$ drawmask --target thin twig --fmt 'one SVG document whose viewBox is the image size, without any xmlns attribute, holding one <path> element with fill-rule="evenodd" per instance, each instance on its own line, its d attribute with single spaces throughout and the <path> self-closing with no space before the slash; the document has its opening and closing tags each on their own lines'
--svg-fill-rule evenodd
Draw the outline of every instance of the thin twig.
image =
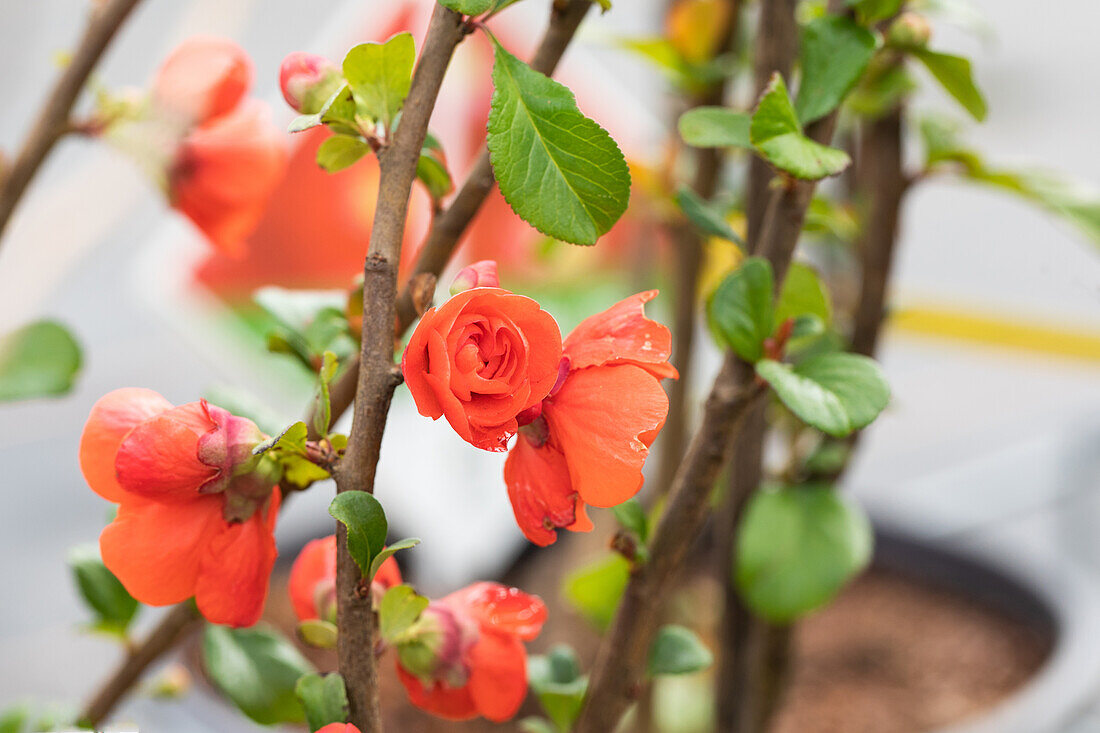
<svg viewBox="0 0 1100 733">
<path fill-rule="evenodd" d="M 69 118 L 75 102 L 96 64 L 123 23 L 140 0 L 110 0 L 94 4 L 86 30 L 66 67 L 48 97 L 11 167 L 4 173 L 0 186 L 0 238 L 16 206 L 44 160 L 57 141 L 69 130 Z"/>
<path fill-rule="evenodd" d="M 130 650 L 120 666 L 96 693 L 80 714 L 79 723 L 82 727 L 96 728 L 102 723 L 115 707 L 128 693 L 144 673 L 148 666 L 186 637 L 201 626 L 201 619 L 192 603 L 188 601 L 177 605 L 168 611 L 147 637 Z"/>
<path fill-rule="evenodd" d="M 389 406 L 400 375 L 393 361 L 397 287 L 396 282 L 410 194 L 415 177 L 419 156 L 445 73 L 456 47 L 467 32 L 461 15 L 438 4 L 433 13 L 401 119 L 390 146 L 380 153 L 379 193 L 364 270 L 363 315 L 357 394 L 347 451 L 334 473 L 338 493 L 353 491 L 373 492 L 376 469 Z M 380 733 L 382 727 L 375 647 L 375 621 L 368 587 L 364 590 L 360 580 L 361 572 L 347 548 L 345 526 L 337 522 L 337 597 L 339 669 L 345 680 L 349 703 L 349 721 L 365 733 Z"/>
<path fill-rule="evenodd" d="M 483 150 L 463 185 L 448 207 L 435 216 L 409 277 L 409 281 L 398 296 L 395 337 L 400 338 L 418 315 L 411 285 L 419 275 L 427 273 L 438 277 L 449 261 L 466 231 L 491 191 L 495 181 L 487 150 Z M 582 21 L 592 6 L 591 0 L 570 0 L 562 5 L 553 4 L 549 25 L 530 64 L 532 68 L 547 75 L 552 75 Z M 358 382 L 358 363 L 357 358 L 334 384 L 331 399 L 333 420 L 338 419 L 354 401 Z M 313 420 L 307 420 L 307 425 L 312 425 Z"/>
</svg>

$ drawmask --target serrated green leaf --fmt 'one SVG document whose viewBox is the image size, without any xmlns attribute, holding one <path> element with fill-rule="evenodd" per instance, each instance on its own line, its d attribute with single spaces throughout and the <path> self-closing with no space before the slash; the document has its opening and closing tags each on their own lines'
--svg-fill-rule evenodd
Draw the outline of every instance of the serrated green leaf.
<svg viewBox="0 0 1100 733">
<path fill-rule="evenodd" d="M 493 167 L 502 195 L 517 214 L 545 235 L 576 244 L 590 245 L 610 229 L 626 210 L 630 192 L 630 172 L 621 151 L 606 131 L 579 111 L 571 91 L 520 61 L 497 43 L 492 77 L 494 86 L 488 125 L 488 146 Z"/>
<path fill-rule="evenodd" d="M 488 11 L 493 5 L 494 0 L 438 0 L 439 4 L 464 15 L 471 16 L 479 15 Z"/>
<path fill-rule="evenodd" d="M 726 277 L 711 297 L 707 305 L 708 325 L 721 346 L 732 350 L 741 358 L 751 363 L 759 361 L 763 354 L 763 342 L 773 331 L 775 322 L 773 300 L 774 288 L 772 270 L 768 261 L 758 257 L 750 257 L 743 261 L 737 270 Z"/>
<path fill-rule="evenodd" d="M 772 165 L 796 178 L 807 180 L 816 180 L 840 173 L 852 162 L 845 152 L 816 142 L 804 135 L 781 75 L 776 73 L 772 77 L 755 110 L 750 127 L 750 137 L 754 147 L 764 159 Z"/>
<path fill-rule="evenodd" d="M 28 399 L 63 394 L 71 389 L 82 362 L 81 350 L 75 339 L 65 327 L 54 321 L 42 320 L 27 325 L 0 338 L 0 402 Z"/>
<path fill-rule="evenodd" d="M 317 150 L 316 157 L 317 164 L 328 173 L 335 173 L 350 166 L 372 151 L 369 144 L 358 138 L 345 135 L 335 135 L 323 141 Z"/>
<path fill-rule="evenodd" d="M 420 538 L 407 538 L 397 541 L 387 546 L 373 558 L 368 575 L 371 581 L 377 574 L 380 569 L 383 562 L 400 550 L 409 549 L 419 544 Z"/>
<path fill-rule="evenodd" d="M 926 49 L 915 49 L 910 53 L 921 62 L 952 97 L 956 99 L 976 120 L 981 121 L 985 119 L 987 112 L 987 106 L 983 96 L 974 81 L 970 61 L 962 57 L 936 52 Z"/>
<path fill-rule="evenodd" d="M 845 16 L 828 15 L 808 23 L 803 29 L 801 43 L 802 77 L 795 104 L 796 114 L 803 125 L 813 122 L 834 110 L 857 83 L 866 69 L 875 50 L 875 39 L 872 33 Z"/>
<path fill-rule="evenodd" d="M 841 353 L 827 353 L 809 358 L 794 366 L 767 359 L 760 360 L 756 366 L 757 374 L 770 385 L 784 405 L 806 423 L 834 437 L 842 437 L 871 423 L 885 407 L 890 397 L 889 387 L 879 367 L 873 360 L 861 355 Z"/>
<path fill-rule="evenodd" d="M 743 240 L 729 224 L 721 214 L 688 187 L 683 186 L 676 192 L 675 199 L 677 204 L 689 220 L 693 224 L 706 235 L 719 237 L 736 244 L 742 248 L 746 248 Z"/>
<path fill-rule="evenodd" d="M 686 627 L 671 624 L 660 627 L 650 649 L 647 672 L 650 676 L 690 674 L 708 668 L 713 662 L 713 655 L 694 632 Z"/>
<path fill-rule="evenodd" d="M 325 649 L 335 649 L 338 641 L 338 627 L 332 622 L 319 619 L 307 619 L 299 623 L 297 630 L 299 638 L 306 644 L 315 647 Z"/>
<path fill-rule="evenodd" d="M 212 682 L 247 716 L 260 724 L 269 725 L 286 722 L 302 722 L 305 718 L 304 711 L 295 693 L 295 685 L 300 677 L 315 670 L 293 645 L 272 628 L 263 623 L 248 629 L 235 629 L 207 624 L 202 647 L 205 668 Z"/>
<path fill-rule="evenodd" d="M 384 129 L 389 130 L 394 117 L 401 109 L 410 89 L 415 59 L 415 47 L 411 33 L 403 32 L 395 35 L 383 43 L 366 43 L 353 47 L 346 56 L 343 63 L 344 76 L 355 100 L 358 115 L 379 122 Z"/>
<path fill-rule="evenodd" d="M 599 629 L 607 628 L 613 618 L 629 579 L 630 563 L 618 553 L 607 555 L 572 572 L 566 578 L 564 584 L 564 595 L 571 605 L 583 615 L 587 620 Z"/>
<path fill-rule="evenodd" d="M 140 606 L 113 573 L 101 561 L 98 548 L 93 545 L 86 545 L 75 548 L 70 552 L 68 560 L 78 589 L 83 599 L 96 616 L 96 629 L 124 637 Z"/>
<path fill-rule="evenodd" d="M 349 705 L 344 678 L 338 673 L 331 673 L 323 676 L 315 673 L 311 673 L 302 676 L 296 683 L 295 692 L 304 709 L 307 723 L 311 731 L 315 732 L 329 724 L 346 722 L 349 714 Z"/>
<path fill-rule="evenodd" d="M 308 430 L 304 422 L 299 421 L 292 424 L 276 435 L 256 445 L 252 451 L 253 455 L 262 455 L 273 450 L 280 453 L 299 454 L 305 453 Z"/>
<path fill-rule="evenodd" d="M 336 495 L 329 507 L 329 514 L 345 525 L 346 529 L 348 550 L 364 575 L 370 573 L 373 558 L 384 549 L 388 525 L 382 506 L 374 496 L 364 491 L 346 491 Z"/>
<path fill-rule="evenodd" d="M 789 623 L 829 602 L 845 584 L 867 566 L 871 556 L 873 540 L 870 524 L 862 511 L 826 486 L 794 486 L 755 493 L 738 530 L 735 580 L 747 605 L 757 614 L 775 623 Z"/>
<path fill-rule="evenodd" d="M 684 113 L 679 119 L 678 128 L 681 136 L 687 144 L 697 147 L 734 147 L 752 149 L 750 134 L 751 117 L 749 114 L 721 107 L 697 107 Z"/>
<path fill-rule="evenodd" d="M 382 639 L 390 644 L 397 644 L 405 632 L 419 619 L 421 614 L 429 606 L 429 599 L 417 594 L 411 586 L 403 584 L 389 588 L 384 595 L 379 605 L 379 628 Z"/>
<path fill-rule="evenodd" d="M 615 517 L 624 528 L 634 533 L 644 544 L 648 539 L 648 519 L 641 504 L 635 497 L 612 508 Z"/>
<path fill-rule="evenodd" d="M 800 262 L 793 262 L 788 269 L 776 306 L 775 321 L 776 328 L 789 318 L 794 319 L 807 315 L 816 317 L 820 323 L 828 325 L 831 321 L 831 305 L 827 290 L 814 268 Z"/>
</svg>

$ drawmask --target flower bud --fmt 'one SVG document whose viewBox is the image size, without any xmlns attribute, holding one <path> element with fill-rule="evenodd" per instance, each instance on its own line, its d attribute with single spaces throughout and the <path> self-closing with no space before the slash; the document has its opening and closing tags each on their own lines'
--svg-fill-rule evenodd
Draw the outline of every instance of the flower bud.
<svg viewBox="0 0 1100 733">
<path fill-rule="evenodd" d="M 342 81 L 340 71 L 332 62 L 321 56 L 304 52 L 295 52 L 288 55 L 283 61 L 280 68 L 280 87 L 285 100 L 295 110 L 304 114 L 316 114 L 337 89 Z"/>
<path fill-rule="evenodd" d="M 471 264 L 461 270 L 455 278 L 450 289 L 451 294 L 455 295 L 466 290 L 479 287 L 500 287 L 496 260 L 483 260 Z"/>
<path fill-rule="evenodd" d="M 425 609 L 415 627 L 416 631 L 408 641 L 398 644 L 398 654 L 401 665 L 410 673 L 424 680 L 441 681 L 452 687 L 461 687 L 466 684 L 469 671 L 465 659 L 467 652 L 477 641 L 479 634 L 476 624 L 461 613 L 441 602 L 433 602 Z"/>
<path fill-rule="evenodd" d="M 913 12 L 904 12 L 891 24 L 887 34 L 886 40 L 889 45 L 905 48 L 924 48 L 929 42 L 931 35 L 931 28 L 925 17 Z"/>
</svg>

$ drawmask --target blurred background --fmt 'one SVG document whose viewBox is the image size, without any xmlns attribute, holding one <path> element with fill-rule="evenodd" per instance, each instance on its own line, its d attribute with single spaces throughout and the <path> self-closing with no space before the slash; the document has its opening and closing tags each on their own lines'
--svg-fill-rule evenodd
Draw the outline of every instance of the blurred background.
<svg viewBox="0 0 1100 733">
<path fill-rule="evenodd" d="M 61 399 L 0 405 L 0 463 L 4 468 L 0 547 L 0 708 L 17 701 L 77 701 L 88 694 L 118 651 L 109 641 L 80 633 L 84 615 L 64 561 L 71 546 L 96 541 L 108 507 L 84 485 L 77 463 L 76 440 L 95 399 L 118 386 L 146 386 L 181 404 L 216 389 L 241 389 L 295 420 L 310 397 L 311 378 L 287 358 L 265 354 L 249 296 L 260 285 L 346 289 L 361 266 L 375 171 L 366 164 L 330 177 L 315 170 L 313 152 L 318 136 L 297 137 L 288 180 L 281 185 L 243 260 L 228 260 L 210 250 L 189 222 L 170 210 L 133 164 L 106 147 L 76 138 L 59 144 L 17 212 L 0 248 L 0 333 L 39 317 L 57 318 L 74 330 L 86 358 L 75 392 Z M 892 405 L 865 437 L 845 484 L 879 523 L 944 546 L 969 549 L 1058 594 L 1076 610 L 1060 618 L 1079 632 L 1100 609 L 1100 448 L 1100 251 L 1075 229 L 1000 193 L 947 179 L 917 186 L 905 205 L 890 320 L 880 355 L 894 392 Z M 1074 0 L 1037 5 L 1023 0 L 973 0 L 978 32 L 935 21 L 935 48 L 970 55 L 990 105 L 989 119 L 966 136 L 990 159 L 1007 164 L 1037 164 L 1100 183 L 1100 145 L 1095 144 L 1100 68 L 1092 26 L 1098 18 L 1094 2 Z M 410 557 L 412 577 L 429 594 L 504 572 L 524 548 L 500 479 L 503 457 L 469 451 L 446 427 L 418 417 L 406 392 L 398 390 L 380 466 L 379 493 L 394 526 L 425 541 Z M 108 87 L 143 86 L 169 49 L 193 33 L 227 36 L 241 42 L 256 64 L 255 95 L 271 102 L 280 126 L 294 117 L 278 94 L 277 67 L 288 51 L 308 50 L 339 58 L 354 42 L 383 39 L 402 27 L 422 28 L 428 1 L 151 0 L 141 4 L 100 66 L 98 80 Z M 644 255 L 645 227 L 626 219 L 595 249 L 544 244 L 495 198 L 481 215 L 459 257 L 500 259 L 504 286 L 548 296 L 564 330 L 636 289 L 627 264 Z M 668 139 L 669 101 L 658 72 L 616 46 L 616 39 L 657 33 L 663 0 L 620 0 L 612 12 L 588 18 L 558 75 L 576 91 L 581 109 L 609 130 L 634 164 L 655 165 Z M 57 72 L 54 56 L 72 46 L 84 23 L 84 0 L 0 3 L 0 150 L 15 148 Z M 461 49 L 435 122 L 457 179 L 477 152 L 489 93 L 487 44 L 478 38 Z M 214 698 L 195 696 L 186 707 L 135 699 L 123 711 L 149 731 L 249 730 L 251 726 Z M 289 561 L 306 540 L 332 531 L 325 509 L 331 494 L 323 484 L 300 498 L 279 525 L 281 559 Z M 526 55 L 542 33 L 546 0 L 529 0 L 493 22 L 506 44 Z M 1079 706 L 1062 721 L 1061 731 L 1100 731 L 1100 704 Z M 912 106 L 959 116 L 949 98 L 928 85 Z M 696 385 L 708 385 L 719 358 L 706 343 L 696 364 Z M 1098 692 L 1096 664 L 1082 660 L 1073 684 Z M 409 242 L 427 226 L 427 203 L 414 205 Z M 1100 657 L 1100 637 L 1094 635 L 1080 657 Z M 657 299 L 654 317 L 667 321 L 670 306 Z M 592 274 L 582 290 L 568 285 L 580 273 Z"/>
</svg>

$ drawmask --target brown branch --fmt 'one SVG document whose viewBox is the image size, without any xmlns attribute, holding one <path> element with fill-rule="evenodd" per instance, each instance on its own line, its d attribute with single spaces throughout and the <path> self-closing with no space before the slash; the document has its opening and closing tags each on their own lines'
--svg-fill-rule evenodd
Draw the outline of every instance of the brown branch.
<svg viewBox="0 0 1100 733">
<path fill-rule="evenodd" d="M 391 145 L 380 153 L 379 193 L 364 270 L 363 315 L 357 394 L 347 452 L 334 471 L 337 492 L 360 491 L 373 492 L 381 442 L 394 389 L 400 382 L 400 373 L 394 363 L 393 325 L 396 317 L 396 281 L 409 201 L 419 156 L 445 73 L 455 49 L 467 32 L 461 15 L 439 5 L 435 7 L 401 118 Z M 369 588 L 361 583 L 361 571 L 347 549 L 345 525 L 337 522 L 337 597 L 339 670 L 346 681 L 349 703 L 349 721 L 365 733 L 379 733 L 382 729 L 375 648 L 375 623 Z"/>
<path fill-rule="evenodd" d="M 487 151 L 483 150 L 466 180 L 448 208 L 436 215 L 405 286 L 398 297 L 395 336 L 400 338 L 418 315 L 412 285 L 418 276 L 426 273 L 438 277 L 449 261 L 462 237 L 491 191 L 495 181 Z M 563 4 L 554 2 L 548 27 L 530 64 L 536 70 L 547 75 L 552 75 L 582 21 L 593 4 L 590 0 L 569 0 Z M 331 400 L 333 420 L 338 419 L 354 401 L 358 382 L 358 362 L 354 359 L 346 372 L 334 382 Z M 311 418 L 306 424 L 313 426 Z"/>
<path fill-rule="evenodd" d="M 666 423 L 660 434 L 660 453 L 659 472 L 656 484 L 661 495 L 667 492 L 683 454 L 687 436 L 687 399 L 692 387 L 692 362 L 698 300 L 698 282 L 703 261 L 704 239 L 691 224 L 683 220 L 674 229 L 675 297 L 675 314 L 673 324 L 673 350 L 671 361 L 679 372 L 679 379 L 668 382 L 669 409 Z M 710 199 L 715 195 L 725 155 L 723 148 L 703 148 L 694 151 L 695 169 L 691 189 L 703 199 Z M 741 0 L 726 0 L 727 14 L 725 26 L 721 31 L 722 43 L 717 51 L 718 55 L 730 52 L 736 36 L 741 7 Z M 687 108 L 722 104 L 729 81 L 728 77 L 687 101 Z"/>
<path fill-rule="evenodd" d="M 140 0 L 110 0 L 94 4 L 87 27 L 70 61 L 55 84 L 14 161 L 6 171 L 0 184 L 0 238 L 16 206 L 47 155 L 56 143 L 69 130 L 69 118 L 75 102 L 96 64 L 123 23 Z"/>
<path fill-rule="evenodd" d="M 149 665 L 201 626 L 201 619 L 192 603 L 188 601 L 177 605 L 170 609 L 147 637 L 129 651 L 120 666 L 95 694 L 79 715 L 79 726 L 96 729 L 128 693 L 141 677 Z"/>
</svg>

